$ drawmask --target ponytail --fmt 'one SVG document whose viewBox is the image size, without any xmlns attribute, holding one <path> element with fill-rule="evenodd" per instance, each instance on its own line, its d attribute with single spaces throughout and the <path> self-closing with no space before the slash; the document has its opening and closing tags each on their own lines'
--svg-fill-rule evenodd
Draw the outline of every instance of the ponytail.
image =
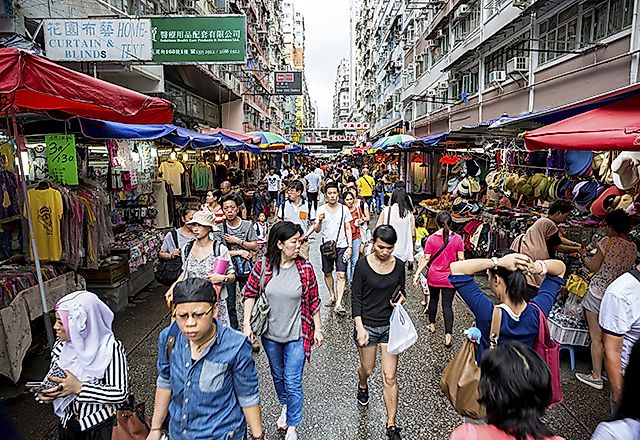
<svg viewBox="0 0 640 440">
<path fill-rule="evenodd" d="M 440 211 L 436 216 L 436 223 L 438 227 L 443 229 L 443 241 L 445 244 L 448 243 L 450 234 L 451 232 L 450 227 L 451 221 L 451 215 L 446 211 Z"/>
<path fill-rule="evenodd" d="M 488 269 L 494 276 L 498 276 L 504 280 L 506 285 L 506 291 L 509 298 L 514 304 L 529 300 L 527 280 L 525 275 L 522 270 L 510 271 L 502 267 Z M 493 256 L 499 258 L 509 254 L 514 253 L 514 251 L 507 249 L 500 249 L 495 251 Z"/>
</svg>

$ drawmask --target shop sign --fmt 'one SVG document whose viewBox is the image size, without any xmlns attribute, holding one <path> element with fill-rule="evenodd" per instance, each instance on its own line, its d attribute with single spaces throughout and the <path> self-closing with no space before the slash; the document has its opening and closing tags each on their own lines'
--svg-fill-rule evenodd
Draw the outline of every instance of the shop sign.
<svg viewBox="0 0 640 440">
<path fill-rule="evenodd" d="M 68 135 L 46 135 L 45 138 L 47 158 L 48 172 L 49 176 L 56 181 L 62 184 L 74 185 L 78 185 L 78 175 L 76 155 L 76 150 L 75 135 L 72 134 Z"/>
<path fill-rule="evenodd" d="M 274 73 L 274 94 L 279 95 L 302 95 L 302 72 L 287 72 L 282 71 Z"/>
<path fill-rule="evenodd" d="M 351 130 L 366 130 L 370 128 L 370 124 L 368 123 L 352 122 L 342 122 L 338 125 L 340 129 Z"/>
<path fill-rule="evenodd" d="M 153 61 L 159 63 L 203 63 L 207 64 L 222 63 L 230 63 L 245 64 L 246 30 L 246 17 L 242 15 L 217 15 L 215 16 L 193 16 L 151 17 L 151 32 L 153 52 Z"/>
<path fill-rule="evenodd" d="M 354 142 L 357 140 L 357 136 L 353 135 L 329 135 L 327 138 L 328 141 L 337 142 Z"/>
<path fill-rule="evenodd" d="M 43 24 L 46 55 L 48 59 L 56 61 L 151 61 L 152 57 L 151 34 L 151 21 L 147 19 L 46 19 Z"/>
</svg>

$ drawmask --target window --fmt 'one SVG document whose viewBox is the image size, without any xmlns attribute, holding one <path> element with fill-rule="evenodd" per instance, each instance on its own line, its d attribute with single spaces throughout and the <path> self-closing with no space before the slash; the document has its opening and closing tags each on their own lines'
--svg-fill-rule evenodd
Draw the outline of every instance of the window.
<svg viewBox="0 0 640 440">
<path fill-rule="evenodd" d="M 471 10 L 469 14 L 456 20 L 453 25 L 454 41 L 454 46 L 462 42 L 465 38 L 476 30 L 480 24 L 480 17 L 481 13 L 480 8 L 480 2 L 471 5 Z"/>
<path fill-rule="evenodd" d="M 446 28 L 442 30 L 444 35 L 436 40 L 436 46 L 431 49 L 430 64 L 431 68 L 434 65 L 448 53 L 449 49 L 449 34 Z"/>
<path fill-rule="evenodd" d="M 468 97 L 477 93 L 479 89 L 479 69 L 477 65 L 470 69 L 461 71 L 454 74 L 450 84 L 451 98 L 463 100 L 463 94 Z"/>
<path fill-rule="evenodd" d="M 485 58 L 485 75 L 484 84 L 490 87 L 489 76 L 492 71 L 506 70 L 507 61 L 515 57 L 529 57 L 530 53 L 530 34 L 527 32 L 520 37 L 518 42 L 505 48 L 499 49 L 489 55 Z"/>
</svg>

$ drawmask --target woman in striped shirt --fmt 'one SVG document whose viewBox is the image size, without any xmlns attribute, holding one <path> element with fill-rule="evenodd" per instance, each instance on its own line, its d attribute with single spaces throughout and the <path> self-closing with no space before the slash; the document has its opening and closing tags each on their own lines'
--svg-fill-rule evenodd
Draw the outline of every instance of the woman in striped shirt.
<svg viewBox="0 0 640 440">
<path fill-rule="evenodd" d="M 110 439 L 117 407 L 128 398 L 128 374 L 126 356 L 122 343 L 115 339 L 112 329 L 113 313 L 95 294 L 87 291 L 78 291 L 61 298 L 56 307 L 56 323 L 54 327 L 57 339 L 52 351 L 51 368 L 46 378 L 56 384 L 37 394 L 35 399 L 42 403 L 52 403 L 56 414 L 60 419 L 59 440 L 101 440 Z M 57 374 L 62 370 L 65 374 Z"/>
</svg>

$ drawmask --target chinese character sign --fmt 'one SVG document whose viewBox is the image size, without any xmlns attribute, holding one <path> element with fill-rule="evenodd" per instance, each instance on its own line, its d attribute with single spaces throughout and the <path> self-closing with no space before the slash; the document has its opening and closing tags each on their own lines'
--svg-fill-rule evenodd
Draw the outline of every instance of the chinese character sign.
<svg viewBox="0 0 640 440">
<path fill-rule="evenodd" d="M 302 95 L 302 72 L 281 72 L 279 71 L 274 73 L 275 76 L 274 81 L 274 94 L 291 95 Z"/>
<path fill-rule="evenodd" d="M 46 135 L 45 138 L 47 158 L 48 170 L 49 176 L 54 180 L 62 184 L 74 185 L 78 185 L 78 175 L 76 155 L 75 135 Z"/>
<path fill-rule="evenodd" d="M 155 17 L 151 19 L 151 28 L 153 52 L 153 61 L 159 63 L 187 63 L 191 62 L 208 63 L 245 63 L 246 28 L 245 15 L 221 15 L 219 16 L 178 17 Z"/>
<path fill-rule="evenodd" d="M 149 19 L 67 19 L 61 20 L 51 19 L 44 22 L 45 49 L 47 57 L 52 60 L 63 61 L 150 61 L 152 57 L 151 34 L 151 23 Z"/>
</svg>

